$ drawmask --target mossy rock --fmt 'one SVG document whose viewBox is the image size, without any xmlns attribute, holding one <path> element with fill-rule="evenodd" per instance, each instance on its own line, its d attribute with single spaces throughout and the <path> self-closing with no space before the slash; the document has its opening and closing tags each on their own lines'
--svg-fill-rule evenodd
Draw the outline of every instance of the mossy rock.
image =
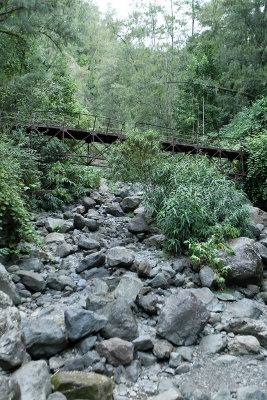
<svg viewBox="0 0 267 400">
<path fill-rule="evenodd" d="M 80 371 L 63 371 L 55 374 L 51 379 L 51 381 L 54 386 L 54 390 L 62 393 L 66 396 L 68 400 L 82 399 L 91 400 L 113 400 L 113 385 L 111 380 L 105 376 L 99 374 L 93 373 L 88 373 Z"/>
</svg>

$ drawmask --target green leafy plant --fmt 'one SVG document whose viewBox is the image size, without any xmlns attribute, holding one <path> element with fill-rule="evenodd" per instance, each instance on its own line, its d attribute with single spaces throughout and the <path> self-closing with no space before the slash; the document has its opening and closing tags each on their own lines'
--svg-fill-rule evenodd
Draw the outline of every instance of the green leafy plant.
<svg viewBox="0 0 267 400">
<path fill-rule="evenodd" d="M 124 142 L 115 144 L 108 158 L 109 173 L 109 177 L 114 180 L 118 180 L 126 182 L 146 182 L 149 178 L 153 170 L 166 156 L 161 149 L 160 135 L 156 132 L 149 130 L 143 133 L 140 133 L 136 131 L 127 134 L 127 138 Z"/>
</svg>

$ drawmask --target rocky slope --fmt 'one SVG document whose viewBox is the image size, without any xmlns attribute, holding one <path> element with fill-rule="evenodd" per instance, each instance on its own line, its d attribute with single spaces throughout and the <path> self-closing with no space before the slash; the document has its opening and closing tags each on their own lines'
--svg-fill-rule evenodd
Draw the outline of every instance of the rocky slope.
<svg viewBox="0 0 267 400">
<path fill-rule="evenodd" d="M 116 400 L 136 399 L 175 400 L 248 400 L 267 399 L 267 281 L 267 215 L 254 207 L 253 214 L 255 239 L 238 238 L 232 244 L 236 254 L 226 260 L 232 267 L 228 278 L 231 289 L 224 291 L 216 291 L 216 281 L 212 270 L 207 265 L 199 271 L 187 257 L 165 258 L 160 249 L 164 238 L 158 230 L 147 225 L 140 202 L 141 196 L 122 186 L 114 195 L 103 185 L 98 193 L 93 193 L 80 205 L 66 209 L 64 213 L 39 215 L 35 223 L 44 241 L 44 247 L 31 246 L 31 254 L 0 265 L 0 400 L 60 400 L 67 399 Z"/>
</svg>

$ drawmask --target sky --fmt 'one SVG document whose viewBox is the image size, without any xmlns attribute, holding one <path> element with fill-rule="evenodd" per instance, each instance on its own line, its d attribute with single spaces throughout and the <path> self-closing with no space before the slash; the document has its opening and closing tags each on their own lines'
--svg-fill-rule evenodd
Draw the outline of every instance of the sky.
<svg viewBox="0 0 267 400">
<path fill-rule="evenodd" d="M 128 16 L 130 6 L 129 8 L 130 3 L 132 3 L 132 0 L 94 0 L 94 3 L 99 6 L 100 11 L 104 12 L 107 11 L 108 4 L 110 4 L 113 9 L 115 9 L 119 18 L 124 18 Z"/>
</svg>

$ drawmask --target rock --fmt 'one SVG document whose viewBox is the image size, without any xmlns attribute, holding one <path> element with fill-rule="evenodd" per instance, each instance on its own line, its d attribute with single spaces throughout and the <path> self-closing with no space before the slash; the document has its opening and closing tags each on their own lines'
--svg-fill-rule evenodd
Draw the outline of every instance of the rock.
<svg viewBox="0 0 267 400">
<path fill-rule="evenodd" d="M 81 261 L 76 269 L 76 273 L 80 273 L 86 270 L 86 269 L 90 269 L 96 267 L 98 267 L 104 264 L 106 259 L 105 254 L 104 255 L 101 251 L 90 254 Z"/>
<path fill-rule="evenodd" d="M 124 213 L 122 209 L 118 203 L 113 203 L 111 204 L 107 205 L 105 209 L 107 213 L 115 217 L 120 217 L 124 216 Z"/>
<path fill-rule="evenodd" d="M 96 201 L 89 197 L 85 197 L 83 200 L 83 205 L 85 208 L 86 212 L 90 209 L 95 207 L 96 203 Z"/>
<path fill-rule="evenodd" d="M 179 389 L 173 387 L 168 390 L 163 392 L 158 395 L 151 397 L 149 397 L 149 400 L 184 400 L 184 398 L 179 390 Z"/>
<path fill-rule="evenodd" d="M 140 277 L 144 278 L 148 278 L 152 269 L 152 267 L 150 263 L 148 262 L 141 262 L 137 264 L 137 273 Z"/>
<path fill-rule="evenodd" d="M 267 225 L 267 213 L 260 209 L 256 207 L 250 207 L 250 221 L 256 225 L 259 224 L 261 224 L 265 226 Z"/>
<path fill-rule="evenodd" d="M 106 317 L 108 321 L 106 325 L 102 330 L 102 333 L 105 338 L 110 338 L 117 337 L 122 339 L 131 341 L 138 337 L 138 327 L 134 316 L 128 303 L 123 298 L 118 298 L 118 299 L 106 305 L 101 314 Z"/>
<path fill-rule="evenodd" d="M 54 392 L 54 393 L 49 395 L 47 399 L 48 400 L 67 400 L 67 399 L 62 393 L 58 392 Z"/>
<path fill-rule="evenodd" d="M 137 299 L 139 306 L 143 308 L 148 314 L 156 314 L 157 312 L 157 307 L 158 301 L 157 296 L 152 293 L 148 293 L 147 295 L 143 296 L 144 295 L 139 295 Z"/>
<path fill-rule="evenodd" d="M 64 219 L 54 218 L 48 217 L 45 221 L 45 226 L 48 232 L 53 232 L 58 231 L 65 222 L 65 220 Z"/>
<path fill-rule="evenodd" d="M 150 337 L 150 336 L 145 335 L 147 336 L 140 336 L 133 340 L 133 342 L 132 342 L 134 346 L 135 351 L 148 351 L 153 349 L 153 343 Z"/>
<path fill-rule="evenodd" d="M 64 220 L 64 222 L 61 226 L 59 230 L 60 233 L 66 233 L 74 229 L 74 227 L 73 220 Z"/>
<path fill-rule="evenodd" d="M 242 387 L 237 390 L 237 400 L 267 400 L 267 392 L 255 386 L 248 386 L 246 387 Z"/>
<path fill-rule="evenodd" d="M 263 262 L 267 263 L 267 247 L 266 247 L 261 243 L 260 242 L 256 242 L 255 244 L 258 250 Z"/>
<path fill-rule="evenodd" d="M 11 375 L 18 381 L 21 391 L 21 400 L 46 400 L 48 396 L 52 391 L 49 372 L 48 367 L 45 361 L 42 360 L 38 361 L 32 361 L 22 366 L 16 371 Z"/>
<path fill-rule="evenodd" d="M 50 357 L 58 353 L 64 349 L 67 345 L 67 341 L 64 333 L 60 327 L 54 322 L 50 319 L 46 318 L 36 318 L 35 320 L 23 322 L 23 328 L 26 340 L 26 344 L 27 350 L 32 357 L 32 358 L 37 359 L 43 357 Z"/>
<path fill-rule="evenodd" d="M 172 368 L 177 368 L 182 362 L 182 356 L 177 352 L 171 352 L 170 356 L 169 365 Z"/>
<path fill-rule="evenodd" d="M 251 354 L 258 354 L 260 350 L 260 344 L 258 340 L 253 336 L 249 335 L 245 336 L 237 335 L 228 345 L 228 347 L 232 354 L 238 355 Z"/>
<path fill-rule="evenodd" d="M 213 400 L 232 400 L 232 397 L 229 389 L 223 385 L 221 385 L 218 392 L 213 398 Z"/>
<path fill-rule="evenodd" d="M 247 318 L 236 318 L 227 323 L 222 328 L 228 332 L 232 332 L 236 334 L 246 335 L 250 335 L 255 337 L 259 340 L 260 344 L 264 347 L 267 347 L 267 326 L 263 321 L 259 321 Z"/>
<path fill-rule="evenodd" d="M 135 258 L 134 253 L 132 250 L 126 249 L 128 248 L 117 246 L 119 247 L 114 247 L 108 250 L 106 254 L 107 260 L 107 265 L 110 267 L 130 267 L 133 263 Z"/>
<path fill-rule="evenodd" d="M 105 357 L 109 363 L 115 366 L 122 365 L 126 365 L 130 363 L 133 359 L 133 354 L 134 348 L 133 344 L 127 341 L 123 340 L 119 338 L 111 338 L 111 339 L 103 341 L 96 346 L 97 351 L 100 355 Z"/>
<path fill-rule="evenodd" d="M 103 328 L 104 328 L 107 323 L 107 319 L 103 316 L 97 314 L 91 311 L 86 310 L 77 308 L 71 308 L 66 310 L 64 314 L 67 333 L 70 341 L 76 341 L 92 333 L 98 332 Z"/>
<path fill-rule="evenodd" d="M 37 292 L 41 292 L 45 289 L 46 285 L 46 283 L 43 277 L 39 274 L 34 272 L 28 271 L 19 271 L 15 273 L 20 277 L 21 281 L 25 286 L 33 291 Z"/>
<path fill-rule="evenodd" d="M 100 247 L 100 243 L 96 240 L 93 239 L 89 237 L 83 236 L 81 236 L 79 240 L 78 245 L 81 249 L 90 250 L 99 249 Z"/>
<path fill-rule="evenodd" d="M 129 232 L 136 234 L 149 232 L 149 227 L 145 218 L 144 215 L 140 214 L 139 214 L 130 220 L 128 227 Z"/>
<path fill-rule="evenodd" d="M 130 275 L 124 275 L 121 279 L 119 285 L 118 285 L 113 293 L 115 298 L 123 298 L 130 304 L 132 304 L 135 300 L 137 296 L 140 292 L 143 286 L 143 284 L 141 280 L 134 276 Z"/>
<path fill-rule="evenodd" d="M 48 245 L 53 243 L 62 244 L 64 241 L 64 235 L 60 233 L 54 232 L 49 234 L 45 237 L 45 243 Z"/>
<path fill-rule="evenodd" d="M 251 318 L 258 319 L 262 313 L 261 309 L 257 306 L 257 303 L 249 299 L 245 298 L 243 299 L 238 301 L 227 305 L 227 310 L 231 312 L 234 316 L 235 317 L 246 317 Z"/>
<path fill-rule="evenodd" d="M 137 196 L 128 196 L 130 197 L 125 197 L 120 204 L 123 211 L 127 213 L 128 212 L 134 211 L 139 205 L 141 201 L 141 198 Z"/>
<path fill-rule="evenodd" d="M 164 340 L 157 340 L 154 345 L 153 352 L 153 353 L 159 360 L 168 359 L 170 358 L 170 355 L 172 351 L 173 347 L 168 341 Z"/>
<path fill-rule="evenodd" d="M 211 334 L 213 335 L 208 335 L 203 337 L 200 342 L 200 348 L 204 353 L 213 354 L 220 352 L 226 348 L 227 344 L 227 340 L 225 335 L 219 334 Z"/>
<path fill-rule="evenodd" d="M 125 374 L 127 380 L 129 380 L 134 383 L 138 381 L 138 376 L 139 378 L 141 368 L 141 364 L 139 360 L 133 360 L 130 365 L 126 367 Z"/>
<path fill-rule="evenodd" d="M 7 294 L 11 299 L 15 305 L 19 304 L 20 302 L 20 297 L 18 293 L 17 292 L 15 285 L 12 280 L 10 275 L 2 264 L 0 262 L 0 291 L 1 291 Z"/>
<path fill-rule="evenodd" d="M 213 270 L 209 267 L 207 266 L 205 266 L 200 270 L 199 275 L 201 282 L 202 286 L 210 288 L 214 286 L 217 280 Z"/>
<path fill-rule="evenodd" d="M 155 235 L 151 236 L 150 237 L 145 239 L 143 242 L 146 246 L 150 246 L 155 248 L 158 249 L 162 248 L 162 246 L 166 238 L 164 235 L 160 234 L 159 235 Z"/>
<path fill-rule="evenodd" d="M 7 377 L 3 376 L 0 375 L 0 400 L 21 400 L 21 393 L 19 385 L 16 379 L 11 379 Z"/>
<path fill-rule="evenodd" d="M 177 352 L 177 353 L 181 355 L 183 359 L 183 360 L 187 361 L 192 362 L 193 358 L 193 352 L 192 348 L 188 347 L 180 347 L 176 350 Z"/>
<path fill-rule="evenodd" d="M 28 258 L 30 259 L 19 260 L 17 263 L 18 267 L 19 265 L 20 270 L 23 270 L 37 272 L 41 272 L 43 269 L 44 265 L 42 261 L 38 258 Z"/>
<path fill-rule="evenodd" d="M 113 392 L 112 381 L 108 378 L 102 375 L 91 372 L 92 373 L 88 373 L 81 371 L 72 371 L 70 372 L 59 372 L 54 375 L 51 379 L 51 381 L 54 386 L 56 390 L 64 394 L 68 399 L 109 400 L 113 400 Z"/>
<path fill-rule="evenodd" d="M 188 373 L 189 372 L 191 368 L 191 364 L 187 362 L 185 362 L 183 363 L 176 368 L 175 373 L 179 375 L 186 373 Z"/>
<path fill-rule="evenodd" d="M 90 336 L 90 337 L 83 339 L 79 342 L 77 343 L 75 347 L 83 354 L 84 354 L 91 350 L 94 346 L 97 340 L 97 336 Z"/>
<path fill-rule="evenodd" d="M 137 354 L 137 356 L 141 363 L 144 367 L 148 367 L 153 365 L 155 364 L 157 360 L 155 356 L 149 353 L 144 352 L 140 351 L 138 351 Z"/>
<path fill-rule="evenodd" d="M 74 217 L 74 225 L 77 229 L 81 230 L 85 227 L 86 227 L 90 230 L 88 231 L 97 231 L 99 227 L 99 223 L 94 219 L 85 218 L 81 215 L 79 214 L 75 214 Z"/>
<path fill-rule="evenodd" d="M 67 286 L 74 287 L 76 286 L 74 281 L 68 276 L 64 275 L 58 275 L 54 273 L 52 274 L 50 274 L 47 279 L 47 286 L 52 289 L 55 290 L 62 291 Z"/>
<path fill-rule="evenodd" d="M 228 283 L 244 286 L 248 284 L 261 284 L 262 278 L 263 268 L 260 254 L 256 245 L 253 240 L 245 237 L 243 237 L 232 240 L 229 245 L 232 249 L 236 255 L 230 256 L 226 256 L 225 254 L 221 254 L 222 260 L 223 258 L 225 264 L 230 266 L 230 270 L 229 270 L 226 278 Z"/>
<path fill-rule="evenodd" d="M 70 244 L 66 243 L 59 244 L 56 250 L 56 256 L 62 258 L 66 257 L 72 253 L 73 249 L 73 248 Z"/>
<path fill-rule="evenodd" d="M 5 370 L 9 370 L 21 365 L 26 351 L 25 339 L 21 325 L 21 320 L 19 311 L 14 307 L 12 307 L 12 303 L 9 297 L 4 293 L 0 291 L 0 367 Z"/>
<path fill-rule="evenodd" d="M 150 283 L 151 287 L 156 288 L 160 288 L 167 289 L 170 285 L 171 280 L 170 276 L 166 273 L 164 272 L 160 272 L 154 277 Z"/>
<path fill-rule="evenodd" d="M 168 297 L 160 313 L 157 328 L 157 334 L 163 337 L 176 345 L 189 345 L 194 344 L 199 333 L 200 333 L 207 323 L 209 318 L 209 313 L 203 303 L 195 296 L 187 290 L 181 290 L 176 294 Z"/>
</svg>

